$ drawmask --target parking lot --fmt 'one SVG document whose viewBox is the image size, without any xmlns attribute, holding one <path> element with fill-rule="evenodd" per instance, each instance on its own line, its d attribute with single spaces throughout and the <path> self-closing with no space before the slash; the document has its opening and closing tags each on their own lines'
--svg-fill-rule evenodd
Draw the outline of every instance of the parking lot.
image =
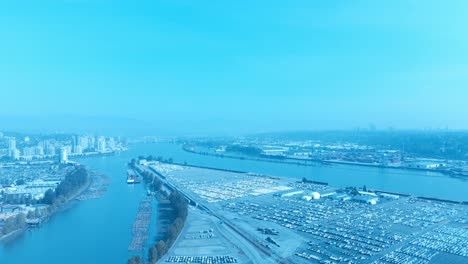
<svg viewBox="0 0 468 264">
<path fill-rule="evenodd" d="M 231 256 L 178 256 L 170 256 L 166 261 L 166 262 L 175 263 L 193 263 L 212 264 L 216 264 L 233 263 L 237 263 L 237 260 Z"/>
<path fill-rule="evenodd" d="M 379 192 L 370 192 L 355 188 L 338 188 L 322 184 L 304 183 L 297 180 L 266 176 L 253 175 L 206 169 L 181 167 L 167 173 L 167 179 L 179 188 L 192 194 L 200 202 L 219 212 L 268 250 L 292 263 L 435 263 L 442 257 L 453 260 L 454 263 L 468 263 L 468 222 L 467 205 L 428 200 Z M 200 233 L 187 233 L 186 239 L 200 239 L 211 240 L 219 235 L 205 230 Z M 207 242 L 206 247 L 210 248 L 211 243 Z"/>
</svg>

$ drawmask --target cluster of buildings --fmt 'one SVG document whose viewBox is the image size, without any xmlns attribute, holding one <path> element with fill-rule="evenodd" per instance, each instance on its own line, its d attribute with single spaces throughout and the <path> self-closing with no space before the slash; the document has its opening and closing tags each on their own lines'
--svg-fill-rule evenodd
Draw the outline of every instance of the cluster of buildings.
<svg viewBox="0 0 468 264">
<path fill-rule="evenodd" d="M 90 155 L 110 153 L 123 150 L 125 149 L 121 141 L 112 137 L 107 138 L 102 136 L 98 137 L 86 135 L 61 136 L 53 137 L 53 136 L 46 138 L 42 137 L 32 138 L 28 136 L 23 138 L 15 137 L 7 137 L 2 134 L 0 138 L 0 149 L 0 157 L 15 161 L 25 161 L 45 159 L 55 158 L 58 157 L 62 163 L 66 163 L 69 156 L 73 156 Z M 1 149 L 2 144 L 5 148 Z"/>
<path fill-rule="evenodd" d="M 0 206 L 4 204 L 27 204 L 35 200 L 39 200 L 43 198 L 45 193 L 48 189 L 55 189 L 65 176 L 73 167 L 67 166 L 60 168 L 58 165 L 51 162 L 43 162 L 45 163 L 35 164 L 27 166 L 7 165 L 0 166 Z"/>
<path fill-rule="evenodd" d="M 271 158 L 275 160 L 283 160 L 288 159 L 293 160 L 321 162 L 325 164 L 336 163 L 355 165 L 398 168 L 424 170 L 434 170 L 464 176 L 468 176 L 468 162 L 464 161 L 418 157 L 398 149 L 384 149 L 376 147 L 351 143 L 326 143 L 312 140 L 300 141 L 279 140 L 275 141 L 263 141 L 243 139 L 235 141 L 217 142 L 219 145 L 210 145 L 207 147 L 201 143 L 194 142 L 187 150 L 200 153 L 228 156 L 250 157 L 257 156 L 263 158 Z M 254 152 L 250 151 L 253 149 L 257 150 Z M 230 146 L 237 146 L 231 149 Z"/>
</svg>

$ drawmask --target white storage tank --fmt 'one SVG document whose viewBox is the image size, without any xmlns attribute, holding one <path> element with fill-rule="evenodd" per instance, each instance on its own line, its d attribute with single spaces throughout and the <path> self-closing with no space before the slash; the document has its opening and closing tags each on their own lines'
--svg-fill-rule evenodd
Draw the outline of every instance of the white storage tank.
<svg viewBox="0 0 468 264">
<path fill-rule="evenodd" d="M 321 196 L 320 193 L 316 192 L 312 192 L 311 194 L 312 198 L 316 200 L 320 199 Z"/>
</svg>

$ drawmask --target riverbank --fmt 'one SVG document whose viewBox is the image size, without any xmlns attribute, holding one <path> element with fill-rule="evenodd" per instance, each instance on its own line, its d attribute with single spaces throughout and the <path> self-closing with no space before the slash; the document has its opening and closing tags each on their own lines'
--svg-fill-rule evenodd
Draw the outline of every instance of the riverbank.
<svg viewBox="0 0 468 264">
<path fill-rule="evenodd" d="M 274 159 L 270 158 L 252 157 L 241 155 L 243 156 L 230 155 L 205 152 L 197 151 L 193 149 L 188 148 L 183 144 L 182 149 L 187 152 L 199 155 L 211 156 L 221 158 L 226 158 L 242 160 L 260 161 L 273 163 L 294 165 L 315 167 L 318 166 L 330 166 L 334 164 L 341 165 L 347 165 L 359 167 L 367 167 L 389 169 L 395 169 L 405 171 L 437 172 L 443 174 L 453 177 L 468 178 L 468 175 L 455 172 L 450 170 L 442 169 L 435 169 L 415 168 L 411 167 L 391 166 L 387 166 L 379 164 L 357 162 L 353 162 L 337 160 L 332 160 L 310 159 L 289 157 L 279 158 Z"/>
<path fill-rule="evenodd" d="M 30 226 L 27 222 L 27 218 L 25 225 L 21 228 L 13 231 L 7 234 L 0 237 L 0 243 L 13 242 L 17 238 L 18 238 L 28 230 L 30 230 L 48 222 L 52 217 L 61 212 L 73 206 L 73 202 L 77 197 L 83 193 L 88 190 L 91 185 L 93 175 L 95 175 L 90 171 L 86 169 L 85 170 L 87 174 L 85 183 L 81 187 L 74 191 L 67 197 L 62 197 L 62 199 L 53 204 L 47 206 L 45 211 L 47 212 L 46 214 L 37 219 L 37 224 Z M 27 212 L 21 212 L 17 214 L 24 214 L 26 219 Z M 9 217 L 14 217 L 13 215 Z"/>
<path fill-rule="evenodd" d="M 120 154 L 93 158 L 72 159 L 97 174 L 99 182 L 102 174 L 107 178 L 101 181 L 109 181 L 105 194 L 101 195 L 99 190 L 88 192 L 78 197 L 88 199 L 82 202 L 76 199 L 69 202 L 64 210 L 56 213 L 47 223 L 34 230 L 26 232 L 13 242 L 0 246 L 0 263 L 33 263 L 44 262 L 58 264 L 65 260 L 70 264 L 93 263 L 125 263 L 133 252 L 128 252 L 128 247 L 131 240 L 131 229 L 137 213 L 139 202 L 148 195 L 142 184 L 129 186 L 126 182 L 126 167 L 129 160 L 142 154 L 154 152 L 155 144 L 135 145 Z M 158 203 L 154 201 L 154 223 L 156 224 L 157 211 Z M 152 240 L 157 227 L 151 227 L 150 239 Z M 167 153 L 159 150 L 152 153 Z M 93 199 L 95 195 L 101 196 L 99 199 Z"/>
<path fill-rule="evenodd" d="M 188 166 L 177 166 L 157 163 L 153 167 L 164 174 L 167 181 L 187 196 L 193 197 L 199 206 L 190 208 L 189 221 L 173 248 L 165 257 L 163 261 L 192 263 L 201 258 L 209 260 L 218 257 L 229 260 L 233 258 L 242 261 L 242 255 L 254 263 L 287 263 L 308 263 L 303 258 L 310 260 L 304 252 L 310 248 L 310 234 L 317 235 L 314 241 L 322 246 L 329 245 L 330 239 L 348 244 L 365 242 L 382 248 L 368 254 L 358 247 L 350 252 L 355 259 L 377 255 L 381 257 L 387 253 L 384 249 L 390 244 L 401 246 L 407 246 L 405 239 L 400 239 L 401 234 L 413 234 L 416 238 L 420 233 L 416 232 L 431 225 L 448 225 L 460 231 L 460 223 L 467 223 L 460 218 L 467 216 L 465 204 L 443 199 L 430 199 L 414 194 L 410 196 L 385 192 L 373 192 L 368 189 L 346 188 L 310 183 L 304 184 L 285 176 L 275 181 L 260 181 L 251 175 Z M 215 239 L 223 234 L 228 236 L 232 244 L 248 247 L 240 249 L 246 254 L 236 255 L 235 251 L 227 252 L 229 240 L 225 242 Z M 336 252 L 347 252 L 338 244 L 336 249 L 322 253 L 328 259 L 336 259 Z M 303 199 L 303 194 L 317 191 L 319 198 L 310 200 Z M 378 200 L 374 203 L 362 202 L 369 198 Z M 283 193 L 278 186 L 291 187 Z M 384 235 L 370 231 L 384 229 Z M 338 238 L 336 233 L 346 233 L 342 238 Z M 207 215 L 215 216 L 210 224 Z M 233 239 L 233 234 L 237 234 L 241 240 Z M 205 230 L 202 226 L 210 226 L 209 230 Z M 370 222 L 369 218 L 378 218 Z M 412 228 L 415 232 L 407 232 Z M 361 238 L 368 237 L 364 242 Z M 344 194 L 346 199 L 341 200 Z"/>
<path fill-rule="evenodd" d="M 0 243 L 8 243 L 13 241 L 19 237 L 25 232 L 29 229 L 26 227 L 24 228 L 18 229 L 14 231 L 10 232 L 10 233 L 0 237 Z"/>
<path fill-rule="evenodd" d="M 252 176 L 266 176 L 272 179 L 282 179 L 279 177 L 275 177 L 268 175 L 258 175 L 252 174 L 248 172 L 244 172 L 240 171 L 223 169 L 214 167 L 202 166 L 184 163 L 185 164 L 177 163 L 172 163 L 172 164 L 180 166 L 190 167 L 194 168 L 203 169 L 233 173 L 241 173 L 248 174 Z M 422 196 L 415 196 L 415 197 L 420 199 L 427 200 L 450 203 L 468 205 L 468 200 L 466 201 L 460 200 L 460 201 L 448 199 L 443 199 L 434 197 Z M 387 190 L 372 189 L 373 192 L 383 193 L 401 196 L 406 197 L 414 196 L 415 195 L 409 194 L 397 192 L 385 191 Z M 319 185 L 329 186 L 329 183 L 327 182 L 318 181 L 303 179 L 302 182 L 309 183 Z M 179 190 L 186 198 L 196 203 L 194 199 L 190 196 Z M 177 190 L 179 189 L 171 184 L 170 186 L 174 186 L 172 187 Z M 158 173 L 160 177 L 166 177 L 163 175 Z"/>
<path fill-rule="evenodd" d="M 178 237 L 185 224 L 188 213 L 188 204 L 180 192 L 180 191 L 168 188 L 164 188 L 164 176 L 157 172 L 131 162 L 129 167 L 143 178 L 143 182 L 150 197 L 145 199 L 140 202 L 140 207 L 134 224 L 132 230 L 132 241 L 127 251 L 140 252 L 144 254 L 133 255 L 128 261 L 130 263 L 144 263 L 144 255 L 145 245 L 151 243 L 148 239 L 151 215 L 150 210 L 151 206 L 142 206 L 142 204 L 151 203 L 152 199 L 157 199 L 159 204 L 158 213 L 158 219 L 155 220 L 158 224 L 154 244 L 148 248 L 148 259 L 149 263 L 155 263 L 168 252 Z M 161 227 L 159 223 L 165 223 Z"/>
</svg>

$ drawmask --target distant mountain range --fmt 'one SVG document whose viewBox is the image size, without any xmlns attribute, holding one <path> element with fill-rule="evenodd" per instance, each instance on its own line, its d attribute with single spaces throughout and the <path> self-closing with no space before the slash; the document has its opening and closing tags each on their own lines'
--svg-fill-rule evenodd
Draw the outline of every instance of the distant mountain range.
<svg viewBox="0 0 468 264">
<path fill-rule="evenodd" d="M 0 131 L 6 131 L 26 133 L 92 133 L 100 135 L 119 136 L 130 136 L 153 135 L 159 130 L 155 124 L 129 118 L 109 117 L 95 117 L 55 115 L 56 116 L 20 117 L 6 117 L 0 116 Z"/>
</svg>

